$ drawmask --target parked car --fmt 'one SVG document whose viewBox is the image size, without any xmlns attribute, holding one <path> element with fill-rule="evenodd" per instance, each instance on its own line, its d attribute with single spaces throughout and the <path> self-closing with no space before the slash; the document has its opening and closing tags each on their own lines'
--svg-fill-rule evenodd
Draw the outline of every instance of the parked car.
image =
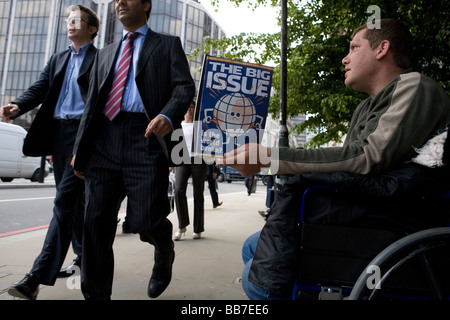
<svg viewBox="0 0 450 320">
<path fill-rule="evenodd" d="M 245 179 L 245 178 L 237 169 L 227 166 L 222 166 L 220 169 L 220 173 L 219 173 L 217 178 L 218 182 L 222 182 L 227 181 L 229 184 L 233 181 L 241 181 Z M 268 181 L 268 176 L 260 173 L 256 174 L 258 180 L 262 181 L 264 185 L 267 185 Z"/>
<path fill-rule="evenodd" d="M 22 153 L 23 142 L 27 132 L 23 127 L 3 122 L 0 122 L 0 179 L 4 182 L 10 182 L 15 178 L 24 178 L 29 179 L 32 181 L 39 181 L 41 166 L 41 157 L 27 157 Z M 48 176 L 49 172 L 47 162 L 45 160 L 45 169 L 44 176 Z"/>
<path fill-rule="evenodd" d="M 222 166 L 220 169 L 220 173 L 219 173 L 217 178 L 218 182 L 222 182 L 227 181 L 229 184 L 233 181 L 243 180 L 245 179 L 238 170 L 228 166 Z"/>
</svg>

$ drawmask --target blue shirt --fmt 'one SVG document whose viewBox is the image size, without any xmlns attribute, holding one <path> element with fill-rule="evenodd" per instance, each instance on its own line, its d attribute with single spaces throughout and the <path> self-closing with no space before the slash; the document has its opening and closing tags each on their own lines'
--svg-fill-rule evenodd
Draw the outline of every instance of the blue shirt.
<svg viewBox="0 0 450 320">
<path fill-rule="evenodd" d="M 149 29 L 148 25 L 144 24 L 143 26 L 136 30 L 136 36 L 134 41 L 133 58 L 133 64 L 131 69 L 129 72 L 122 100 L 121 111 L 145 113 L 145 108 L 138 90 L 135 80 L 137 65 L 140 52 L 145 38 Z M 123 34 L 121 48 L 120 47 L 119 57 L 121 57 L 124 46 L 124 40 L 126 39 L 126 35 L 130 32 L 123 30 Z M 118 68 L 120 58 L 118 58 L 116 62 L 115 69 L 116 73 Z M 173 129 L 172 123 L 170 119 L 166 116 L 161 114 L 163 116 L 169 121 Z"/>
<path fill-rule="evenodd" d="M 84 110 L 85 104 L 82 98 L 79 86 L 77 82 L 81 66 L 87 51 L 91 43 L 88 43 L 79 48 L 78 53 L 74 51 L 71 45 L 69 46 L 70 56 L 61 90 L 54 113 L 54 118 L 66 120 L 71 119 L 80 119 Z"/>
<path fill-rule="evenodd" d="M 137 87 L 135 80 L 135 72 L 137 65 L 137 63 L 142 45 L 148 30 L 148 26 L 146 24 L 140 28 L 136 32 L 136 37 L 134 41 L 133 56 L 133 63 L 132 67 L 129 72 L 122 100 L 121 110 L 123 111 L 144 113 L 145 111 L 144 106 Z M 126 36 L 129 32 L 123 29 L 122 45 L 120 50 L 119 57 L 121 56 L 124 47 Z M 116 60 L 115 72 L 117 72 L 119 64 L 120 58 Z"/>
</svg>

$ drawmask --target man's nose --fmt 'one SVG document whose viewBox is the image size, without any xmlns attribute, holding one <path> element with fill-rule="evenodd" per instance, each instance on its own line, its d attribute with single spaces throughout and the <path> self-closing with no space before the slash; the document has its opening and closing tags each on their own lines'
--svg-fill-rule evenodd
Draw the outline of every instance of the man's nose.
<svg viewBox="0 0 450 320">
<path fill-rule="evenodd" d="M 346 56 L 342 59 L 342 64 L 346 65 L 347 64 L 349 63 L 349 59 L 348 55 Z"/>
</svg>

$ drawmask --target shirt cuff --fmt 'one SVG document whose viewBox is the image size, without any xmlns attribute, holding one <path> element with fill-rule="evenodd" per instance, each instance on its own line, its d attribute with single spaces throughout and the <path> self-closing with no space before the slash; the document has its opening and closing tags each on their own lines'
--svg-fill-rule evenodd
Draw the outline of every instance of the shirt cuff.
<svg viewBox="0 0 450 320">
<path fill-rule="evenodd" d="M 160 115 L 167 119 L 169 122 L 171 126 L 173 132 L 174 128 L 172 122 L 170 118 L 163 114 L 158 114 Z"/>
</svg>

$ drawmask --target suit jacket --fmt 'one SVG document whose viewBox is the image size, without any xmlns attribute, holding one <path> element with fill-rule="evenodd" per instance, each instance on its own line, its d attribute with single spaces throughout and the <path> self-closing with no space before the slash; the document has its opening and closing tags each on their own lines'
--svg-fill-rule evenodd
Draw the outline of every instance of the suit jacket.
<svg viewBox="0 0 450 320">
<path fill-rule="evenodd" d="M 170 118 L 175 129 L 181 128 L 181 122 L 195 94 L 195 84 L 192 78 L 187 60 L 180 41 L 179 37 L 164 35 L 156 33 L 149 29 L 143 43 L 136 68 L 135 77 L 136 84 L 144 105 L 145 112 L 149 121 L 159 114 L 163 114 Z M 106 102 L 111 89 L 115 73 L 115 63 L 118 58 L 121 43 L 117 42 L 99 50 L 95 59 L 89 88 L 88 101 L 80 125 L 74 149 L 76 155 L 75 170 L 84 171 L 86 167 L 86 158 L 93 146 L 92 142 L 98 128 L 97 124 L 103 115 Z M 170 140 L 171 133 L 162 138 L 157 136 L 159 142 L 169 161 L 173 144 Z"/>
<path fill-rule="evenodd" d="M 11 102 L 19 105 L 20 111 L 14 118 L 18 117 L 42 104 L 34 119 L 29 129 L 23 145 L 23 153 L 28 156 L 44 156 L 53 154 L 53 147 L 55 124 L 53 117 L 64 79 L 66 70 L 70 57 L 70 51 L 66 50 L 52 56 L 36 81 L 19 97 Z M 86 102 L 90 73 L 97 49 L 93 44 L 88 49 L 79 71 L 79 75 L 77 80 L 83 100 Z"/>
</svg>

